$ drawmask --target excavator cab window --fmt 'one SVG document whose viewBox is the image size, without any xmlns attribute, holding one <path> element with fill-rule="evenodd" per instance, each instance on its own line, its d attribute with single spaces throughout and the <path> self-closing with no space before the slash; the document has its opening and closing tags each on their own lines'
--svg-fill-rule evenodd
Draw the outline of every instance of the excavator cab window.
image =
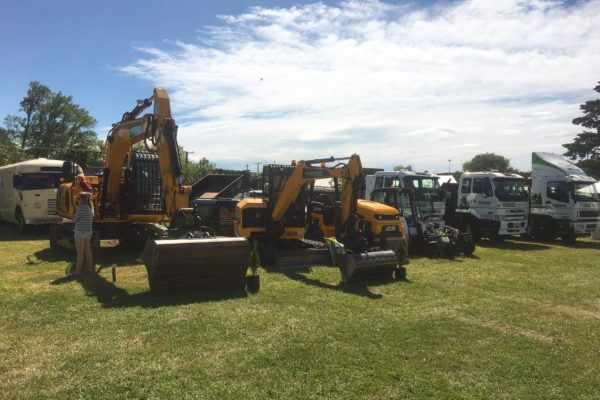
<svg viewBox="0 0 600 400">
<path fill-rule="evenodd" d="M 134 151 L 131 155 L 131 161 L 125 175 L 123 190 L 121 192 L 124 198 L 122 200 L 129 214 L 161 214 L 164 212 L 163 208 L 163 198 L 162 181 L 157 154 L 141 151 Z"/>
</svg>

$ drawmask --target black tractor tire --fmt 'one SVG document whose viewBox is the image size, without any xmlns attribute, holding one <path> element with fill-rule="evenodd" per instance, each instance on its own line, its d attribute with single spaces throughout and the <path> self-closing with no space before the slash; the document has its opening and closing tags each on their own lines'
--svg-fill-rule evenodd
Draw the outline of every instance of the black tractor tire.
<svg viewBox="0 0 600 400">
<path fill-rule="evenodd" d="M 472 255 L 475 251 L 476 250 L 476 246 L 472 239 L 468 238 L 470 239 L 464 240 L 463 239 L 461 251 L 464 255 L 468 256 Z"/>
<path fill-rule="evenodd" d="M 406 269 L 404 266 L 400 265 L 399 267 L 394 270 L 394 278 L 399 281 L 405 281 L 406 279 Z"/>
<path fill-rule="evenodd" d="M 444 257 L 451 260 L 455 258 L 456 254 L 456 244 L 451 242 L 444 247 L 443 254 Z"/>
<path fill-rule="evenodd" d="M 476 223 L 474 222 L 469 222 L 465 227 L 464 232 L 470 234 L 471 237 L 473 242 L 476 243 L 480 241 L 481 237 L 481 233 Z"/>
</svg>

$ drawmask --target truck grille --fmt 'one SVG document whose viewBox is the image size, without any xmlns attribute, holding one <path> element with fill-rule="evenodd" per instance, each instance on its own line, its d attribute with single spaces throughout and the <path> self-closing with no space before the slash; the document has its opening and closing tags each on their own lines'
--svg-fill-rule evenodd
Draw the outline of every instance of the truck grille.
<svg viewBox="0 0 600 400">
<path fill-rule="evenodd" d="M 55 215 L 56 213 L 56 199 L 48 199 L 47 202 L 47 211 L 48 215 Z"/>
<path fill-rule="evenodd" d="M 580 218 L 596 218 L 600 217 L 600 211 L 594 210 L 580 210 L 579 213 Z"/>
</svg>

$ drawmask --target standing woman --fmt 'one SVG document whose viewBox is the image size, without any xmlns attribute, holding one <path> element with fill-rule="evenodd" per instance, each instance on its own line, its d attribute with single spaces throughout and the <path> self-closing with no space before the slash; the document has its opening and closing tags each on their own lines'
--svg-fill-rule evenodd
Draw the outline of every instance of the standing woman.
<svg viewBox="0 0 600 400">
<path fill-rule="evenodd" d="M 92 230 L 92 223 L 94 215 L 94 212 L 91 200 L 91 193 L 85 192 L 80 192 L 78 196 L 76 213 L 74 219 L 75 228 L 74 231 L 74 238 L 77 255 L 75 270 L 74 275 L 80 275 L 85 256 L 89 272 L 93 272 L 91 244 Z"/>
</svg>

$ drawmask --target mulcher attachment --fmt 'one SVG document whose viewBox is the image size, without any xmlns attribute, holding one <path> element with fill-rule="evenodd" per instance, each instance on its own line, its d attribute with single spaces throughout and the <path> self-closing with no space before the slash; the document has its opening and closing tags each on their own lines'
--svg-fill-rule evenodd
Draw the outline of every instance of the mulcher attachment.
<svg viewBox="0 0 600 400">
<path fill-rule="evenodd" d="M 394 251 L 390 250 L 375 251 L 358 253 L 346 253 L 341 264 L 339 266 L 343 282 L 347 283 L 355 281 L 364 281 L 382 279 L 391 279 L 393 274 L 398 267 L 398 259 Z"/>
<path fill-rule="evenodd" d="M 250 248 L 249 242 L 243 238 L 209 238 L 203 239 L 148 240 L 143 256 L 143 260 L 146 265 L 151 293 L 156 294 L 185 290 L 208 289 L 226 289 L 241 290 L 245 287 Z"/>
<path fill-rule="evenodd" d="M 379 250 L 373 251 L 353 252 L 346 250 L 342 244 L 329 237 L 326 241 L 332 262 L 336 266 L 340 269 L 343 283 L 347 283 L 355 281 L 363 281 L 383 279 L 390 279 L 393 274 L 397 277 L 401 276 L 397 273 L 403 269 L 395 252 L 391 250 Z"/>
</svg>

